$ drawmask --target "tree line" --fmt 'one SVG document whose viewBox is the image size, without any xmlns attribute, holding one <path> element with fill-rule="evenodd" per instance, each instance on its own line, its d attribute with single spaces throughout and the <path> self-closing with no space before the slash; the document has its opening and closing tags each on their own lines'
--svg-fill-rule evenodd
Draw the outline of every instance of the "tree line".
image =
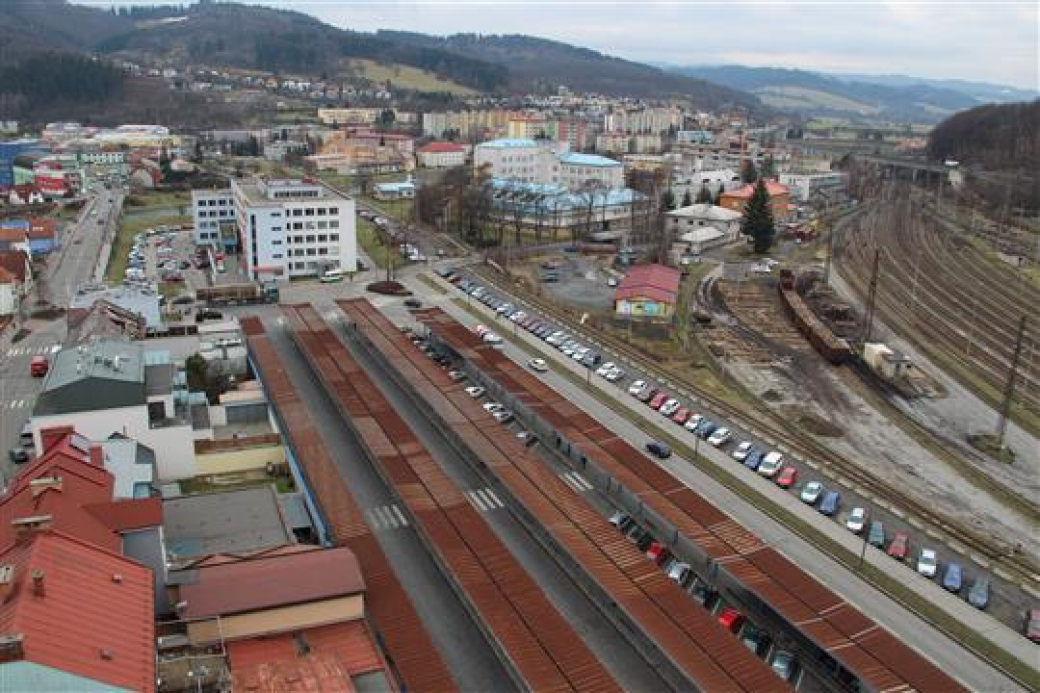
<svg viewBox="0 0 1040 693">
<path fill-rule="evenodd" d="M 119 97 L 124 89 L 126 76 L 122 70 L 106 62 L 86 57 L 64 53 L 42 53 L 30 56 L 12 65 L 0 69 L 0 102 L 13 112 L 27 112 L 57 103 L 96 103 Z"/>
</svg>

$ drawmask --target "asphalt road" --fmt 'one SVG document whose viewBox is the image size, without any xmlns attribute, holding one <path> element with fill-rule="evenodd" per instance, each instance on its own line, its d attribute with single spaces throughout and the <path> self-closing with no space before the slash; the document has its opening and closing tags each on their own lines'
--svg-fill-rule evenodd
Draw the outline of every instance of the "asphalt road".
<svg viewBox="0 0 1040 693">
<path fill-rule="evenodd" d="M 749 528 L 827 586 L 856 606 L 973 690 L 1019 690 L 1019 686 L 957 643 L 862 580 L 854 573 L 821 552 L 676 454 L 661 464 L 682 481 L 712 500 L 740 523 Z M 891 573 L 903 582 L 976 628 L 1025 661 L 1035 661 L 1035 646 L 988 616 L 975 610 L 962 600 L 942 590 L 940 586 L 919 576 L 908 566 L 897 563 L 869 546 L 864 560 Z M 547 382 L 619 435 L 637 443 L 648 440 L 647 434 L 556 372 L 545 375 Z M 751 474 L 746 482 L 809 522 L 814 522 L 833 539 L 857 552 L 863 542 L 835 522 L 819 523 L 817 514 L 767 480 Z M 635 414 L 657 425 L 667 426 L 660 414 L 637 402 L 615 386 L 593 376 L 592 385 L 612 394 Z M 568 368 L 584 376 L 584 368 L 520 329 L 519 338 L 543 352 L 553 369 Z M 410 288 L 423 294 L 426 301 L 436 303 L 465 324 L 474 325 L 478 321 L 450 301 L 452 294 L 445 296 L 435 295 L 418 282 L 409 282 Z M 735 464 L 727 453 L 702 444 L 699 449 L 701 456 L 718 465 L 732 470 Z M 504 351 L 523 364 L 530 356 L 507 340 Z M 500 332 L 513 333 L 502 324 Z"/>
</svg>

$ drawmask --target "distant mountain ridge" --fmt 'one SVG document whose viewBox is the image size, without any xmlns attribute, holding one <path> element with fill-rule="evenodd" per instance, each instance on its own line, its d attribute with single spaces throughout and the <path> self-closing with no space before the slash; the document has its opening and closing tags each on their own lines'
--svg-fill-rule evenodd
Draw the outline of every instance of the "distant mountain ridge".
<svg viewBox="0 0 1040 693">
<path fill-rule="evenodd" d="M 930 123 L 937 122 L 954 113 L 977 105 L 1007 88 L 979 83 L 922 79 L 903 76 L 832 75 L 797 69 L 767 68 L 728 65 L 724 66 L 669 67 L 673 72 L 697 77 L 755 94 L 765 103 L 779 110 L 810 116 L 834 116 L 868 120 L 912 121 Z M 1010 92 L 1007 97 L 1014 98 L 1019 92 Z"/>
</svg>

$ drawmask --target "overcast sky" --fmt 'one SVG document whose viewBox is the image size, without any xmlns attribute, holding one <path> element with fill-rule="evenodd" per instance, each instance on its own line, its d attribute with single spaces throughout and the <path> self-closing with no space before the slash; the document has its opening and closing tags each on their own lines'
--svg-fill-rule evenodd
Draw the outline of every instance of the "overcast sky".
<svg viewBox="0 0 1040 693">
<path fill-rule="evenodd" d="M 336 26 L 358 30 L 397 29 L 436 34 L 473 33 L 521 33 L 560 40 L 637 61 L 685 64 L 739 64 L 881 74 L 906 74 L 922 77 L 971 79 L 1037 89 L 1040 19 L 1037 0 L 949 0 L 829 1 L 735 0 L 723 1 L 665 0 L 264 0 L 261 4 L 303 11 Z M 111 4 L 102 0 L 85 0 L 91 4 Z M 115 4 L 154 4 L 136 1 Z"/>
</svg>

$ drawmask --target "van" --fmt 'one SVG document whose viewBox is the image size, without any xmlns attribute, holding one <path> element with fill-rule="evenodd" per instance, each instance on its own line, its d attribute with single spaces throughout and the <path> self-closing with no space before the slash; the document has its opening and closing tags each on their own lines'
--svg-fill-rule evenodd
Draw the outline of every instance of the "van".
<svg viewBox="0 0 1040 693">
<path fill-rule="evenodd" d="M 341 268 L 328 268 L 322 274 L 319 280 L 323 283 L 333 283 L 343 281 L 344 273 Z"/>
</svg>

